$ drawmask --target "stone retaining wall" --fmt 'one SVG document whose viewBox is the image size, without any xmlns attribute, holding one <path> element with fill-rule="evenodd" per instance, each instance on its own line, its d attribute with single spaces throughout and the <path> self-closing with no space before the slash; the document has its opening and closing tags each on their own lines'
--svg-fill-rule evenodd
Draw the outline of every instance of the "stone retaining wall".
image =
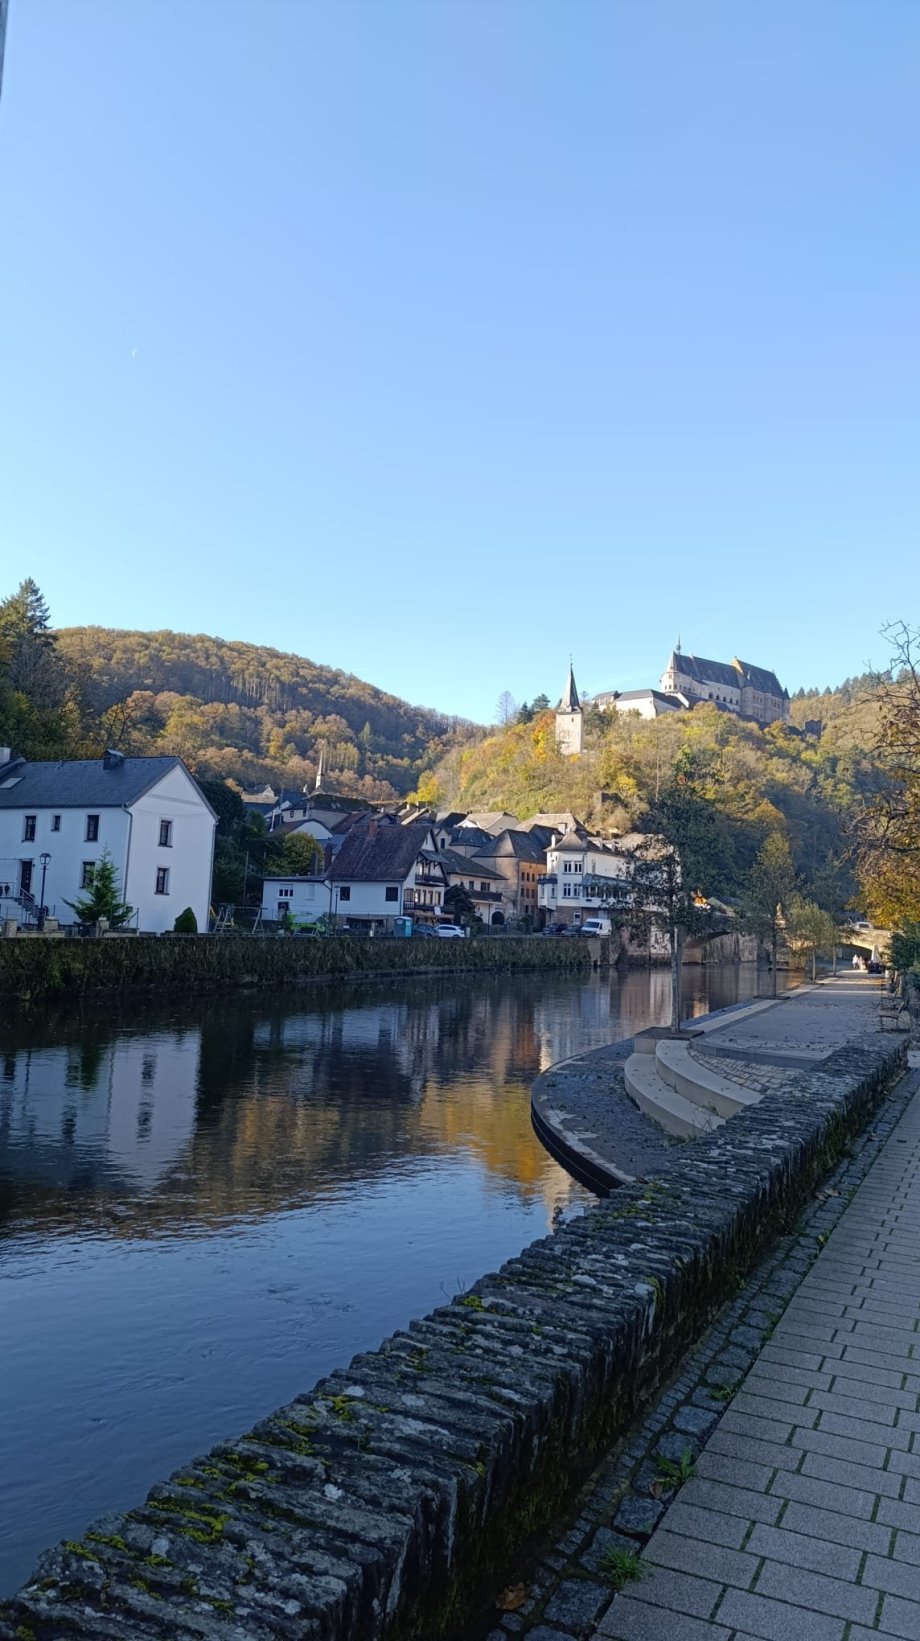
<svg viewBox="0 0 920 1641">
<path fill-rule="evenodd" d="M 556 1515 L 589 1466 L 649 1398 L 772 1237 L 795 1218 L 800 1205 L 869 1116 L 904 1063 L 905 1041 L 877 1035 L 857 1039 L 812 1071 L 791 1073 L 785 1086 L 714 1133 L 680 1149 L 658 1180 L 622 1189 L 442 1307 L 259 1423 L 242 1439 L 219 1446 L 152 1491 L 142 1507 L 99 1523 L 80 1540 L 48 1553 L 20 1596 L 0 1607 L 1 1641 L 131 1641 L 150 1638 L 268 1641 L 432 1641 L 459 1634 L 486 1591 L 494 1591 L 527 1534 Z"/>
<path fill-rule="evenodd" d="M 288 938 L 277 936 L 123 936 L 77 939 L 30 937 L 0 940 L 0 996 L 29 1002 L 46 997 L 104 997 L 119 994 L 228 990 L 238 987 L 291 986 L 318 979 L 374 974 L 546 969 L 571 970 L 591 966 L 590 942 L 529 937 L 489 937 L 461 940 L 326 937 Z"/>
</svg>

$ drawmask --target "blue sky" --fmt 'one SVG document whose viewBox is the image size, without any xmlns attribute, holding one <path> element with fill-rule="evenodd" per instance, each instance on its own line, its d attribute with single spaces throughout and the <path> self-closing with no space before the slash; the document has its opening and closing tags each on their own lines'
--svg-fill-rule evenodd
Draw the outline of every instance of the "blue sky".
<svg viewBox="0 0 920 1641">
<path fill-rule="evenodd" d="M 678 632 L 686 650 L 773 666 L 789 688 L 835 681 L 887 657 L 880 624 L 916 612 L 920 447 L 920 6 L 909 1 L 601 0 L 11 0 L 0 122 L 0 591 L 34 574 L 58 622 L 203 631 L 275 645 L 345 668 L 410 699 L 487 720 L 504 688 L 520 699 L 561 690 L 570 650 L 585 689 L 655 683 Z"/>
</svg>

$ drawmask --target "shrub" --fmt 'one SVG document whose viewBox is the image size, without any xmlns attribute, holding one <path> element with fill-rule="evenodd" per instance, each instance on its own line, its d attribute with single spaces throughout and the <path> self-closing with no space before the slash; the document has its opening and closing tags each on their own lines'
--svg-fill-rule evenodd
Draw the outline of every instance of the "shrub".
<svg viewBox="0 0 920 1641">
<path fill-rule="evenodd" d="M 186 907 L 176 918 L 174 924 L 174 932 L 178 934 L 198 934 L 197 918 L 191 907 Z"/>
</svg>

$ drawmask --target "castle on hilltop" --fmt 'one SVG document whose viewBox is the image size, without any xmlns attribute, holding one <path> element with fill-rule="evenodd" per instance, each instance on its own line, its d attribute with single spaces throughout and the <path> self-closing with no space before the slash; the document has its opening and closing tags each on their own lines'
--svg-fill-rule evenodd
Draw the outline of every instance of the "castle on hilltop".
<svg viewBox="0 0 920 1641">
<path fill-rule="evenodd" d="M 670 712 L 686 711 L 702 703 L 711 703 L 718 708 L 762 725 L 789 721 L 789 696 L 774 672 L 742 662 L 736 656 L 729 664 L 699 657 L 682 651 L 678 642 L 661 676 L 659 688 L 602 692 L 593 699 L 596 706 L 620 712 L 634 712 L 645 718 L 656 718 Z"/>
<path fill-rule="evenodd" d="M 690 702 L 711 701 L 740 716 L 764 724 L 789 721 L 789 697 L 774 672 L 742 662 L 736 657 L 728 664 L 684 654 L 678 645 L 672 653 L 660 681 L 662 692 L 684 696 Z"/>
</svg>

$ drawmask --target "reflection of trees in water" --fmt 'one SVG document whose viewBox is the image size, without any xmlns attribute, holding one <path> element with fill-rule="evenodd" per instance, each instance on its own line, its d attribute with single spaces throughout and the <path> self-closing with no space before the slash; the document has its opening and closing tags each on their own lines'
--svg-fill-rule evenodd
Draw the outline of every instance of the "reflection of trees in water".
<svg viewBox="0 0 920 1641">
<path fill-rule="evenodd" d="M 333 1193 L 346 1197 L 359 1181 L 383 1175 L 395 1159 L 429 1158 L 466 1148 L 488 1172 L 532 1195 L 550 1167 L 530 1132 L 528 1089 L 538 1067 L 535 1007 L 546 1008 L 548 988 L 567 1006 L 573 982 L 553 983 L 535 976 L 333 987 L 270 1001 L 262 997 L 201 1000 L 189 1007 L 55 1013 L 39 1023 L 19 1020 L 0 1080 L 0 1187 L 0 1215 L 54 1223 L 63 1232 L 86 1217 L 133 1235 L 168 1224 L 206 1225 L 266 1213 Z M 43 1082 L 43 1133 L 29 1131 L 28 1093 L 20 1085 L 24 1055 Z M 114 1194 L 133 1205 L 123 1222 L 103 1218 Z M 162 1126 L 176 1117 L 172 1153 Z M 16 1131 L 2 1131 L 16 1105 Z M 14 1091 L 4 1107 L 4 1088 Z"/>
</svg>

